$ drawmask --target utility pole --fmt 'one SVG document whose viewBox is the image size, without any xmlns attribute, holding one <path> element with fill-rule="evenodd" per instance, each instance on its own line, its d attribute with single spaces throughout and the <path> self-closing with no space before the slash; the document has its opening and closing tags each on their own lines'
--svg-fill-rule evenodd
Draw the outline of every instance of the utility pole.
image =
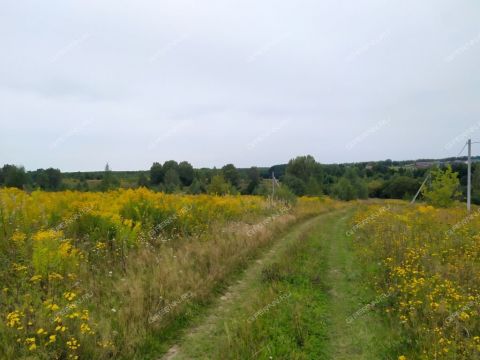
<svg viewBox="0 0 480 360">
<path fill-rule="evenodd" d="M 468 141 L 468 175 L 467 194 L 467 209 L 469 213 L 471 210 L 471 180 L 472 182 L 471 175 L 472 177 L 471 170 L 472 161 L 471 158 L 471 148 L 472 142 L 470 138 Z"/>
<path fill-rule="evenodd" d="M 272 202 L 274 201 L 275 193 L 275 184 L 276 180 L 275 179 L 275 175 L 273 171 L 272 174 Z"/>
</svg>

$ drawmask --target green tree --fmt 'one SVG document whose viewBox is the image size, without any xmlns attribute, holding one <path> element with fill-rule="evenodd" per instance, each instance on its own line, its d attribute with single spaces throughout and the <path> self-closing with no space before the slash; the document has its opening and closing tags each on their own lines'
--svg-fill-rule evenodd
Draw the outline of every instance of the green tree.
<svg viewBox="0 0 480 360">
<path fill-rule="evenodd" d="M 294 176 L 302 180 L 306 185 L 311 177 L 316 179 L 321 182 L 322 180 L 321 178 L 323 174 L 322 168 L 320 164 L 316 162 L 316 160 L 310 155 L 305 156 L 301 156 L 291 160 L 289 162 L 286 169 L 286 174 Z"/>
<path fill-rule="evenodd" d="M 354 190 L 354 198 L 359 198 L 364 199 L 368 198 L 368 187 L 365 180 L 358 175 L 358 168 L 348 167 L 346 170 L 344 177 L 345 178 L 349 181 Z"/>
<path fill-rule="evenodd" d="M 188 193 L 190 194 L 197 195 L 205 192 L 206 191 L 204 185 L 201 181 L 196 178 L 195 177 L 188 189 Z"/>
<path fill-rule="evenodd" d="M 189 186 L 192 184 L 194 177 L 194 170 L 191 164 L 185 161 L 184 161 L 179 164 L 178 169 L 180 180 L 183 186 Z"/>
<path fill-rule="evenodd" d="M 418 181 L 412 178 L 405 176 L 395 176 L 387 181 L 383 190 L 383 196 L 387 198 L 394 198 L 399 199 L 412 198 L 418 190 L 420 185 Z"/>
<path fill-rule="evenodd" d="M 144 172 L 141 172 L 137 181 L 137 185 L 140 187 L 148 187 L 149 182 L 147 177 Z"/>
<path fill-rule="evenodd" d="M 341 200 L 348 201 L 356 199 L 357 197 L 356 189 L 353 186 L 351 182 L 348 178 L 344 177 L 342 177 L 333 187 L 332 189 L 333 195 L 337 198 Z"/>
<path fill-rule="evenodd" d="M 166 192 L 171 193 L 176 191 L 179 187 L 181 183 L 180 178 L 177 171 L 174 168 L 170 168 L 165 174 L 164 183 Z"/>
<path fill-rule="evenodd" d="M 306 194 L 306 186 L 305 182 L 296 176 L 288 173 L 282 178 L 282 183 L 286 184 L 291 191 L 296 195 L 298 196 L 302 196 Z"/>
<path fill-rule="evenodd" d="M 226 164 L 222 169 L 222 173 L 224 178 L 232 185 L 236 187 L 238 187 L 239 183 L 239 177 L 240 179 L 239 173 L 235 166 L 232 164 Z"/>
<path fill-rule="evenodd" d="M 150 170 L 150 181 L 152 185 L 158 185 L 164 181 L 164 170 L 161 164 L 157 162 L 154 162 L 151 167 Z"/>
<path fill-rule="evenodd" d="M 45 173 L 47 177 L 47 184 L 46 189 L 51 190 L 59 190 L 61 186 L 62 180 L 62 175 L 60 169 L 49 168 L 45 170 Z"/>
<path fill-rule="evenodd" d="M 260 175 L 257 167 L 251 167 L 248 171 L 247 173 L 249 182 L 246 190 L 245 191 L 246 194 L 253 194 L 260 183 Z"/>
<path fill-rule="evenodd" d="M 383 191 L 385 184 L 383 180 L 381 179 L 374 179 L 370 181 L 369 181 L 367 185 L 368 191 L 368 196 L 372 198 L 381 198 L 383 195 Z"/>
<path fill-rule="evenodd" d="M 296 203 L 297 202 L 297 198 L 295 194 L 284 184 L 280 185 L 282 186 L 277 187 L 275 192 L 274 199 L 278 201 L 282 201 L 292 205 Z"/>
<path fill-rule="evenodd" d="M 178 174 L 179 166 L 177 162 L 173 160 L 169 160 L 169 161 L 164 162 L 163 167 L 164 174 L 165 174 L 170 170 L 175 170 Z"/>
<path fill-rule="evenodd" d="M 48 177 L 44 169 L 37 169 L 37 170 L 31 173 L 32 179 L 33 179 L 34 187 L 39 187 L 44 190 L 48 188 Z"/>
<path fill-rule="evenodd" d="M 100 190 L 103 191 L 107 191 L 111 189 L 119 186 L 119 182 L 112 172 L 108 163 L 107 163 L 104 171 L 102 180 L 100 186 Z"/>
<path fill-rule="evenodd" d="M 306 185 L 305 191 L 307 195 L 315 196 L 319 196 L 322 195 L 322 188 L 321 186 L 315 177 L 311 176 L 308 181 Z"/>
<path fill-rule="evenodd" d="M 480 204 L 480 165 L 479 163 L 475 163 L 473 167 L 472 182 L 472 201 L 476 204 Z"/>
<path fill-rule="evenodd" d="M 323 192 L 322 186 L 324 181 L 324 171 L 322 165 L 316 162 L 313 156 L 309 155 L 305 156 L 300 156 L 290 160 L 286 168 L 286 174 L 283 179 L 283 180 L 292 191 L 298 196 L 307 195 L 321 195 Z"/>
<path fill-rule="evenodd" d="M 287 164 L 283 164 L 281 165 L 277 165 L 273 166 L 268 169 L 267 174 L 269 176 L 273 173 L 274 173 L 276 178 L 282 178 L 286 173 Z"/>
<path fill-rule="evenodd" d="M 7 165 L 9 164 L 3 166 L 2 171 L 1 177 L 5 186 L 8 187 L 15 187 L 23 190 L 24 185 L 27 185 L 28 181 L 28 177 L 23 167 L 18 167 L 14 165 Z"/>
<path fill-rule="evenodd" d="M 438 168 L 432 170 L 432 180 L 431 184 L 423 189 L 422 193 L 427 202 L 437 207 L 449 207 L 453 204 L 456 197 L 460 195 L 458 189 L 460 185 L 458 178 L 458 173 L 452 171 L 451 166 L 448 166 L 444 172 Z"/>
<path fill-rule="evenodd" d="M 235 193 L 235 190 L 233 186 L 227 181 L 226 180 L 223 175 L 216 175 L 214 176 L 213 176 L 210 183 L 207 188 L 207 192 L 210 194 L 217 195 L 222 195 L 231 194 Z"/>
</svg>

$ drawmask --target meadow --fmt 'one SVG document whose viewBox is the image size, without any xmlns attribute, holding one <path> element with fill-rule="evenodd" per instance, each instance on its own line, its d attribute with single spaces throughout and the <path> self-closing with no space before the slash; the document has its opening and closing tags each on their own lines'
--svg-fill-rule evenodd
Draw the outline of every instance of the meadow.
<svg viewBox="0 0 480 360">
<path fill-rule="evenodd" d="M 183 344 L 178 358 L 204 358 L 204 353 L 220 359 L 265 358 L 308 358 L 313 355 L 327 359 L 359 358 L 464 360 L 480 358 L 479 284 L 480 236 L 480 211 L 477 207 L 469 214 L 459 204 L 449 208 L 436 208 L 425 204 L 411 205 L 399 200 L 382 201 L 338 202 L 325 197 L 302 197 L 292 202 L 271 201 L 265 197 L 167 194 L 144 189 L 97 192 L 29 192 L 9 188 L 0 190 L 0 359 L 157 359 L 177 344 Z M 209 311 L 213 311 L 213 323 L 187 341 L 181 340 L 185 331 L 191 328 Z M 238 299 L 228 306 L 218 306 L 217 299 L 234 292 Z M 237 290 L 229 288 L 245 268 L 251 270 Z M 254 261 L 275 243 L 277 254 Z"/>
<path fill-rule="evenodd" d="M 0 189 L 0 359 L 76 359 L 143 358 L 144 354 L 166 351 L 170 340 L 203 309 L 237 271 L 288 227 L 302 219 L 337 208 L 339 204 L 327 198 L 300 198 L 294 203 L 271 202 L 260 196 L 167 195 L 140 188 L 136 190 L 118 190 L 100 193 L 85 193 L 70 191 L 52 193 L 39 191 L 29 193 L 16 189 Z"/>
<path fill-rule="evenodd" d="M 349 234 L 354 241 L 356 252 L 361 260 L 363 272 L 368 283 L 375 287 L 380 301 L 375 306 L 387 320 L 390 327 L 399 331 L 400 335 L 389 342 L 391 350 L 401 354 L 399 359 L 479 359 L 480 355 L 479 287 L 480 255 L 480 209 L 474 209 L 469 214 L 462 205 L 446 209 L 436 208 L 424 204 L 413 206 L 400 202 L 366 206 L 356 214 L 352 224 L 357 224 Z"/>
</svg>

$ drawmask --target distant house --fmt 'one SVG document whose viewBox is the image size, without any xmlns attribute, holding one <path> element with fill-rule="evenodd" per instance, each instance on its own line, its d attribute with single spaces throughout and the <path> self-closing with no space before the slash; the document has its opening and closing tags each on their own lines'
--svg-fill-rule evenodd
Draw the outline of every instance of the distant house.
<svg viewBox="0 0 480 360">
<path fill-rule="evenodd" d="M 431 167 L 435 165 L 435 163 L 433 162 L 416 162 L 415 165 L 416 168 L 419 169 L 426 169 Z"/>
</svg>

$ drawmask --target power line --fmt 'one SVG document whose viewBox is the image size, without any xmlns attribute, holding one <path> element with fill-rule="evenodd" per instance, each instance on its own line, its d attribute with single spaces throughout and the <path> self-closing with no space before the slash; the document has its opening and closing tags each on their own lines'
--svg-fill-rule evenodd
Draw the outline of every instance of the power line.
<svg viewBox="0 0 480 360">
<path fill-rule="evenodd" d="M 468 141 L 467 141 L 464 146 L 460 152 L 457 156 L 458 157 L 462 154 L 468 144 Z M 472 141 L 471 144 L 480 144 L 480 142 L 478 141 Z"/>
<path fill-rule="evenodd" d="M 480 144 L 480 142 L 473 142 L 470 138 L 464 145 L 460 152 L 456 157 L 458 158 L 464 151 L 468 145 L 468 172 L 467 179 L 468 177 L 467 192 L 467 210 L 470 211 L 471 207 L 471 179 L 472 153 L 471 144 Z M 416 200 L 420 194 L 423 188 L 426 184 L 428 180 L 431 176 L 431 172 L 428 172 L 426 177 L 411 202 L 412 205 Z"/>
<path fill-rule="evenodd" d="M 464 146 L 460 152 L 456 157 L 459 157 L 463 152 L 468 144 L 468 142 L 466 142 Z"/>
</svg>

